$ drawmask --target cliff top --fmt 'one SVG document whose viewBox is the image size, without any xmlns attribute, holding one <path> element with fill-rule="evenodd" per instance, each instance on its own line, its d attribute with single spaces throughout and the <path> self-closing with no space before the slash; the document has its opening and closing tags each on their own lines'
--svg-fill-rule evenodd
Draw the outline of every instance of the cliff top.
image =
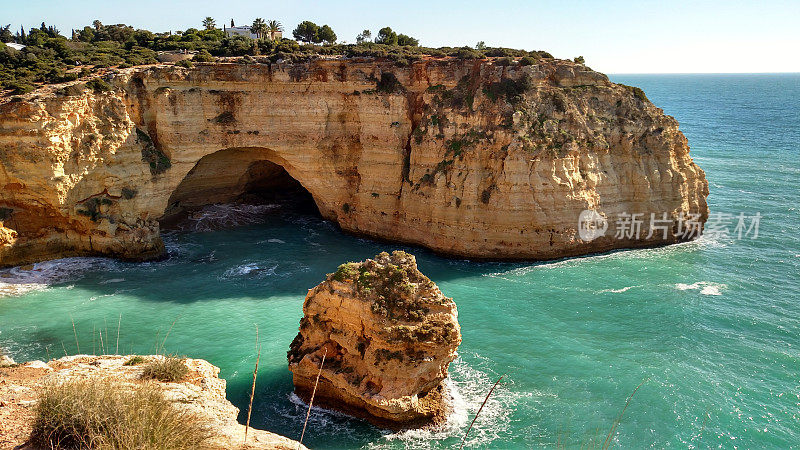
<svg viewBox="0 0 800 450">
<path fill-rule="evenodd" d="M 243 36 L 226 36 L 221 29 L 198 30 L 192 29 L 176 33 L 154 33 L 122 25 L 96 25 L 97 29 L 86 27 L 81 32 L 74 32 L 70 40 L 53 27 L 46 28 L 43 23 L 42 28 L 32 28 L 29 35 L 6 36 L 5 40 L 15 40 L 19 46 L 0 45 L 0 96 L 25 94 L 43 86 L 102 76 L 113 70 L 168 62 L 189 67 L 193 62 L 238 61 L 246 63 L 269 61 L 299 62 L 317 58 L 343 58 L 364 57 L 388 59 L 403 67 L 424 58 L 456 58 L 465 60 L 488 58 L 520 59 L 523 64 L 532 64 L 541 58 L 552 59 L 553 55 L 544 51 L 530 51 L 496 47 L 447 47 L 433 48 L 419 46 L 415 39 L 373 42 L 361 41 L 357 44 L 325 44 L 302 43 L 282 37 L 253 39 Z"/>
</svg>

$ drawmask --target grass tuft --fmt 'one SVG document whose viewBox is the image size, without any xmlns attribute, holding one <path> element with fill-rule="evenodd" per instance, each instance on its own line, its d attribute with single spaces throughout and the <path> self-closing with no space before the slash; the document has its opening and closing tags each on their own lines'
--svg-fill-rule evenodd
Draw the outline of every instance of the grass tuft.
<svg viewBox="0 0 800 450">
<path fill-rule="evenodd" d="M 69 381 L 45 386 L 36 405 L 31 442 L 37 448 L 146 449 L 192 449 L 200 447 L 211 437 L 211 433 L 197 416 L 178 409 L 165 399 L 157 386 L 147 383 L 132 391 L 120 382 L 103 379 L 86 379 Z"/>
<path fill-rule="evenodd" d="M 147 363 L 142 374 L 142 378 L 147 379 L 153 379 L 164 382 L 180 382 L 188 373 L 188 368 L 185 363 L 186 359 L 172 355 L 168 355 L 161 358 L 154 359 Z"/>
<path fill-rule="evenodd" d="M 128 359 L 123 365 L 126 366 L 134 366 L 142 364 L 148 361 L 147 360 L 147 359 L 141 356 L 137 355 L 135 355 Z"/>
</svg>

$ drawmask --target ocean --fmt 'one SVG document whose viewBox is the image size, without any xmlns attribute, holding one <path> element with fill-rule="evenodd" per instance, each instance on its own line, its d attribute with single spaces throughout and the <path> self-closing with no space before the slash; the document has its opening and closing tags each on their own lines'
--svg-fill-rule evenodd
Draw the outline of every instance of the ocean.
<svg viewBox="0 0 800 450">
<path fill-rule="evenodd" d="M 297 330 L 305 293 L 342 262 L 362 260 L 384 250 L 402 249 L 416 254 L 420 269 L 457 303 L 464 340 L 448 381 L 456 395 L 456 412 L 440 429 L 389 433 L 343 415 L 314 409 L 304 442 L 314 448 L 450 448 L 457 445 L 495 379 L 506 374 L 471 431 L 466 446 L 486 448 L 571 447 L 601 445 L 618 420 L 610 439 L 617 448 L 670 447 L 787 448 L 800 442 L 800 74 L 751 74 L 747 75 L 612 75 L 611 80 L 640 87 L 654 103 L 679 120 L 696 162 L 705 170 L 710 183 L 709 205 L 713 214 L 760 215 L 758 236 L 719 235 L 668 247 L 617 252 L 543 263 L 481 263 L 442 258 L 422 249 L 376 242 L 344 234 L 328 221 L 288 211 L 263 216 L 258 208 L 239 211 L 243 226 L 215 230 L 224 209 L 213 209 L 193 227 L 200 232 L 167 234 L 168 260 L 137 264 L 98 258 L 73 258 L 36 264 L 34 270 L 8 269 L 0 271 L 0 344 L 17 362 L 80 353 L 152 353 L 162 342 L 168 351 L 211 361 L 228 383 L 228 398 L 245 413 L 255 359 L 255 325 L 260 329 L 262 349 L 252 425 L 298 439 L 306 408 L 293 394 L 285 354 Z M 103 350 L 97 333 L 103 330 Z"/>
</svg>

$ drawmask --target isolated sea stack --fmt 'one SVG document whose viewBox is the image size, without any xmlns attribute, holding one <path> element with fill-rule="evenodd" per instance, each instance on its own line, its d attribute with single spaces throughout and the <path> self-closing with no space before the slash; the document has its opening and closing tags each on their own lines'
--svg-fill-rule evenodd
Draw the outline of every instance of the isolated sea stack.
<svg viewBox="0 0 800 450">
<path fill-rule="evenodd" d="M 343 264 L 323 282 L 309 291 L 304 304 L 300 330 L 290 347 L 288 358 L 296 393 L 308 402 L 319 372 L 320 376 L 314 400 L 315 405 L 338 410 L 367 420 L 379 426 L 394 429 L 416 427 L 440 421 L 446 417 L 450 405 L 449 396 L 443 384 L 461 339 L 455 302 L 443 295 L 435 284 L 418 270 L 414 255 L 395 250 L 391 255 L 385 252 L 363 262 Z M 320 374 L 323 355 L 325 360 Z"/>
</svg>

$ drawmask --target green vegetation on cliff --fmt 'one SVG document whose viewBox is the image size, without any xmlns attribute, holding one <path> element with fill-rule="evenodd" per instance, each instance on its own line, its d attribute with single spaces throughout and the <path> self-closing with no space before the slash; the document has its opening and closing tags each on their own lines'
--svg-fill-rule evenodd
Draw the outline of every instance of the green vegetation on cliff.
<svg viewBox="0 0 800 450">
<path fill-rule="evenodd" d="M 468 47 L 449 47 L 435 48 L 419 47 L 417 39 L 403 34 L 398 34 L 388 27 L 381 29 L 374 42 L 367 39 L 368 29 L 358 36 L 357 44 L 333 44 L 337 36 L 327 24 L 320 27 L 310 22 L 302 24 L 294 31 L 299 40 L 310 42 L 302 44 L 290 39 L 270 39 L 273 30 L 281 30 L 279 22 L 266 22 L 264 27 L 258 27 L 266 37 L 254 39 L 244 36 L 226 36 L 223 30 L 215 28 L 206 19 L 203 30 L 190 28 L 182 32 L 155 33 L 122 24 L 104 25 L 96 20 L 93 25 L 73 30 L 71 38 L 64 37 L 56 28 L 44 23 L 26 33 L 24 29 L 13 36 L 6 26 L 0 37 L 5 42 L 15 42 L 26 46 L 20 50 L 4 45 L 0 46 L 0 91 L 10 90 L 13 95 L 31 91 L 39 84 L 48 84 L 72 81 L 112 67 L 124 67 L 158 63 L 158 51 L 185 51 L 198 52 L 193 59 L 198 62 L 210 62 L 216 57 L 244 57 L 241 62 L 252 62 L 251 56 L 267 57 L 271 61 L 283 60 L 296 61 L 323 55 L 331 56 L 387 58 L 402 66 L 428 55 L 435 57 L 455 57 L 465 59 L 475 59 L 489 57 L 507 57 L 522 58 L 527 65 L 541 58 L 553 58 L 548 52 L 485 47 L 478 50 Z M 315 45 L 322 42 L 327 45 Z"/>
</svg>

